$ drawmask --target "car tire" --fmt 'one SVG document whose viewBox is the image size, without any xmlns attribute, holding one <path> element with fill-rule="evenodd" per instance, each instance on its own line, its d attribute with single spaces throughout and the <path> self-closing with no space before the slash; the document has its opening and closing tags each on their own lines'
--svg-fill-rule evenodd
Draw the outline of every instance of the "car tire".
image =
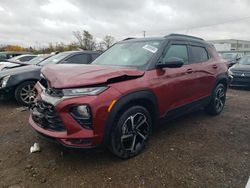
<svg viewBox="0 0 250 188">
<path fill-rule="evenodd" d="M 34 102 L 36 95 L 36 91 L 34 87 L 36 83 L 36 81 L 28 81 L 24 82 L 17 87 L 15 91 L 15 98 L 18 103 L 19 104 L 24 106 L 28 106 L 33 102 Z"/>
<path fill-rule="evenodd" d="M 118 157 L 123 159 L 127 159 L 135 156 L 141 153 L 144 149 L 148 141 L 151 134 L 152 128 L 152 120 L 150 115 L 146 108 L 138 106 L 131 107 L 120 115 L 112 129 L 110 139 L 110 144 L 109 148 L 112 153 Z"/>
<path fill-rule="evenodd" d="M 205 110 L 208 114 L 213 115 L 217 115 L 221 113 L 224 107 L 226 99 L 226 88 L 223 84 L 219 83 L 215 88 L 212 94 L 211 99 L 211 100 L 208 106 L 205 107 Z"/>
</svg>

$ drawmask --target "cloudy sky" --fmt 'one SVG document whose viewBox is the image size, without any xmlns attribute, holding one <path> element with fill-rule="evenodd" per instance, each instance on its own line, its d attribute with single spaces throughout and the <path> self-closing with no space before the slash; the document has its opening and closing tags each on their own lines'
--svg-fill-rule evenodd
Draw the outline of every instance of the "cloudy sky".
<svg viewBox="0 0 250 188">
<path fill-rule="evenodd" d="M 162 36 L 174 32 L 199 36 L 208 40 L 233 38 L 250 40 L 250 0 L 244 0 L 167 0 L 83 0 L 0 0 L 0 44 L 18 44 L 26 46 L 41 46 L 46 45 L 50 42 L 61 42 L 68 43 L 74 41 L 72 31 L 83 30 L 87 30 L 99 39 L 107 35 L 112 35 L 118 40 L 132 36 L 141 37 L 144 31 L 146 31 L 146 36 Z"/>
</svg>

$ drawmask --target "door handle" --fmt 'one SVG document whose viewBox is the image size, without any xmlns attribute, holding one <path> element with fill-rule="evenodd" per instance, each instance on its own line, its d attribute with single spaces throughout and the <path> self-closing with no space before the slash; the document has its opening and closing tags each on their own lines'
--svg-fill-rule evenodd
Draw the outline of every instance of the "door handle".
<svg viewBox="0 0 250 188">
<path fill-rule="evenodd" d="M 217 65 L 213 65 L 213 68 L 216 69 L 217 69 L 218 66 Z"/>
<path fill-rule="evenodd" d="M 186 73 L 189 74 L 193 73 L 193 69 L 187 69 Z"/>
</svg>

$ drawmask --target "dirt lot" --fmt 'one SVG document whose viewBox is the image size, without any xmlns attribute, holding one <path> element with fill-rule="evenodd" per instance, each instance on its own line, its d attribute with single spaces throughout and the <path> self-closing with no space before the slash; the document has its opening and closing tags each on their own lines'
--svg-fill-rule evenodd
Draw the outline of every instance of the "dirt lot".
<svg viewBox="0 0 250 188">
<path fill-rule="evenodd" d="M 0 187 L 115 187 L 214 187 L 245 187 L 250 174 L 250 91 L 229 90 L 227 103 L 223 113 L 219 116 L 215 117 L 211 117 L 207 115 L 202 111 L 196 112 L 169 123 L 157 129 L 153 134 L 149 145 L 144 153 L 139 156 L 126 161 L 118 159 L 108 152 L 97 152 L 85 153 L 81 151 L 71 150 L 49 143 L 39 138 L 28 124 L 27 121 L 29 114 L 27 111 L 22 112 L 14 102 L 6 101 L 0 101 Z M 29 154 L 29 148 L 35 142 L 39 142 L 43 150 L 39 153 Z"/>
</svg>

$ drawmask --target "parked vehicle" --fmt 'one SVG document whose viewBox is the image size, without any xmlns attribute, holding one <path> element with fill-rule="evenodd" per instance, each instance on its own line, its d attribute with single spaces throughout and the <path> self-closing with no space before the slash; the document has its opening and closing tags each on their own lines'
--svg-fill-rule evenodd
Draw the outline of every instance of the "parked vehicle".
<svg viewBox="0 0 250 188">
<path fill-rule="evenodd" d="M 164 37 L 125 40 L 115 44 L 100 56 L 90 65 L 78 66 L 61 65 L 55 66 L 51 65 L 43 68 L 41 72 L 42 78 L 36 85 L 38 93 L 36 102 L 31 107 L 32 111 L 29 122 L 34 129 L 41 135 L 65 146 L 79 148 L 88 148 L 107 147 L 117 156 L 126 159 L 137 155 L 143 151 L 149 139 L 153 126 L 160 120 L 174 118 L 197 108 L 204 107 L 209 114 L 216 115 L 220 114 L 225 104 L 228 81 L 227 66 L 222 63 L 215 49 L 202 39 L 183 35 L 172 34 Z"/>
<path fill-rule="evenodd" d="M 32 54 L 29 52 L 0 52 L 0 61 L 3 61 L 14 57 L 17 56 L 25 54 Z"/>
<path fill-rule="evenodd" d="M 27 62 L 31 60 L 36 57 L 37 57 L 37 55 L 31 54 L 26 54 L 22 55 L 16 56 L 7 60 L 7 61 L 12 62 L 10 61 L 17 62 Z"/>
<path fill-rule="evenodd" d="M 249 56 L 245 56 L 238 62 L 240 63 L 236 64 L 229 69 L 228 71 L 230 75 L 231 76 L 233 77 L 232 81 L 230 85 L 230 86 L 235 87 L 246 87 L 250 88 L 250 56 L 248 55 Z"/>
<path fill-rule="evenodd" d="M 13 94 L 18 103 L 22 105 L 28 105 L 35 100 L 36 92 L 34 86 L 40 78 L 40 71 L 43 66 L 50 64 L 88 64 L 94 60 L 99 54 L 98 52 L 84 51 L 69 51 L 67 52 L 63 52 L 53 56 L 47 59 L 36 65 L 31 65 L 19 67 L 7 70 L 0 71 L 0 96 L 9 96 Z"/>
<path fill-rule="evenodd" d="M 239 61 L 243 55 L 238 53 L 225 53 L 223 54 L 222 55 L 222 59 L 226 60 L 227 62 L 228 67 L 230 67 L 239 62 Z"/>
<path fill-rule="evenodd" d="M 12 62 L 14 61 L 8 62 L 0 62 L 0 71 L 10 69 L 19 67 L 29 65 L 36 65 L 48 58 L 52 56 L 51 54 L 41 54 L 43 55 L 39 55 L 27 62 Z"/>
</svg>

